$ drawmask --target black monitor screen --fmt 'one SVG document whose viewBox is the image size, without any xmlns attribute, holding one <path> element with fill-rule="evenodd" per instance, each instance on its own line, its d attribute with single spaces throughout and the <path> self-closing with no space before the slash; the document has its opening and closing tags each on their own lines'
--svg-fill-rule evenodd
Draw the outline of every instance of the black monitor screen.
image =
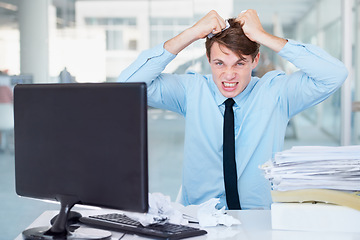
<svg viewBox="0 0 360 240">
<path fill-rule="evenodd" d="M 147 110 L 146 87 L 145 83 L 104 83 L 92 84 L 50 84 L 16 85 L 14 92 L 15 138 L 15 161 L 16 191 L 18 195 L 35 198 L 55 200 L 59 201 L 63 198 L 70 197 L 74 202 L 82 204 L 140 212 L 146 212 L 148 208 L 147 124 Z"/>
</svg>

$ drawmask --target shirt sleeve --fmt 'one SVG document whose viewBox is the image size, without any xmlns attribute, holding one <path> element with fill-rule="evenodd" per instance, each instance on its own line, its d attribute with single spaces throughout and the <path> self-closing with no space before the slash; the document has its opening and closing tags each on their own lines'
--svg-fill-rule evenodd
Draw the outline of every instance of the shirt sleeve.
<svg viewBox="0 0 360 240">
<path fill-rule="evenodd" d="M 183 115 L 185 114 L 186 99 L 185 90 L 185 83 L 186 75 L 169 74 L 163 73 L 166 66 L 177 56 L 163 48 L 163 43 L 153 48 L 142 52 L 136 60 L 119 75 L 118 82 L 144 82 L 147 84 L 148 104 L 154 107 L 166 109 L 176 112 Z"/>
<path fill-rule="evenodd" d="M 331 56 L 323 50 L 313 45 L 300 43 L 289 39 L 288 42 L 279 53 L 280 56 L 292 63 L 300 70 L 288 76 L 283 89 L 287 106 L 287 111 L 289 118 L 301 111 L 309 107 L 316 105 L 327 98 L 338 89 L 346 79 L 348 73 L 343 63 L 337 59 Z"/>
</svg>

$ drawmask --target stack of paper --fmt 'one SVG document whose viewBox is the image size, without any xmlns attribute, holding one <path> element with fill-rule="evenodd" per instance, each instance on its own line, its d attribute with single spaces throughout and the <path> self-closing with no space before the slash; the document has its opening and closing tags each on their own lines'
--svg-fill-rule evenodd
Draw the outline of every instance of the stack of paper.
<svg viewBox="0 0 360 240">
<path fill-rule="evenodd" d="M 274 158 L 268 161 L 261 166 L 266 178 L 271 182 L 272 188 L 272 196 L 274 204 L 272 206 L 272 224 L 274 229 L 301 230 L 310 230 L 316 228 L 322 230 L 335 230 L 340 229 L 350 231 L 360 231 L 360 226 L 353 228 L 350 222 L 360 222 L 360 146 L 325 147 L 305 146 L 300 146 L 275 154 Z M 291 210 L 293 215 L 290 219 L 283 217 Z M 308 224 L 315 221 L 319 224 Z M 310 204 L 312 203 L 328 203 L 324 204 Z M 325 224 L 326 219 L 329 223 Z"/>
<path fill-rule="evenodd" d="M 292 149 L 275 154 L 273 159 L 267 162 L 261 167 L 265 173 L 265 177 L 271 181 L 273 190 L 282 191 L 313 188 L 320 189 L 329 189 L 349 191 L 360 191 L 360 146 L 325 147 L 304 146 L 302 147 L 293 147 Z"/>
</svg>

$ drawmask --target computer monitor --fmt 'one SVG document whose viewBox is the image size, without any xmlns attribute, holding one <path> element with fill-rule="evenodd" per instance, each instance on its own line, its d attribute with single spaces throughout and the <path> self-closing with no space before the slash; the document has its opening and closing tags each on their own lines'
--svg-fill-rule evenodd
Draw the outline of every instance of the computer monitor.
<svg viewBox="0 0 360 240">
<path fill-rule="evenodd" d="M 129 211 L 144 212 L 148 211 L 147 118 L 147 106 L 146 87 L 145 83 L 90 83 L 88 84 L 29 84 L 17 85 L 14 90 L 15 152 L 15 169 L 16 191 L 18 195 L 32 198 L 53 200 L 60 201 L 61 208 L 57 219 L 51 229 L 43 228 L 30 229 L 23 232 L 24 239 L 79 239 L 83 233 L 77 234 L 68 230 L 66 222 L 70 209 L 76 204 L 81 204 Z M 96 239 L 97 237 L 85 236 L 85 239 Z"/>
</svg>

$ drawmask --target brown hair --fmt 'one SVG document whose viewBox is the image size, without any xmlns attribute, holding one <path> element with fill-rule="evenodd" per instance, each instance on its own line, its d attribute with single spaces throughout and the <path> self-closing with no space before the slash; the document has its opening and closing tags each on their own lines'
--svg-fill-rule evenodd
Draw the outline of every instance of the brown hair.
<svg viewBox="0 0 360 240">
<path fill-rule="evenodd" d="M 207 38 L 205 43 L 206 47 L 206 53 L 208 58 L 210 59 L 211 47 L 216 41 L 220 46 L 224 46 L 229 49 L 236 54 L 242 59 L 245 58 L 241 55 L 251 55 L 253 61 L 254 60 L 259 51 L 260 44 L 252 41 L 244 34 L 241 23 L 237 21 L 234 17 L 228 20 L 230 26 L 229 28 L 217 34 L 211 38 Z"/>
</svg>

